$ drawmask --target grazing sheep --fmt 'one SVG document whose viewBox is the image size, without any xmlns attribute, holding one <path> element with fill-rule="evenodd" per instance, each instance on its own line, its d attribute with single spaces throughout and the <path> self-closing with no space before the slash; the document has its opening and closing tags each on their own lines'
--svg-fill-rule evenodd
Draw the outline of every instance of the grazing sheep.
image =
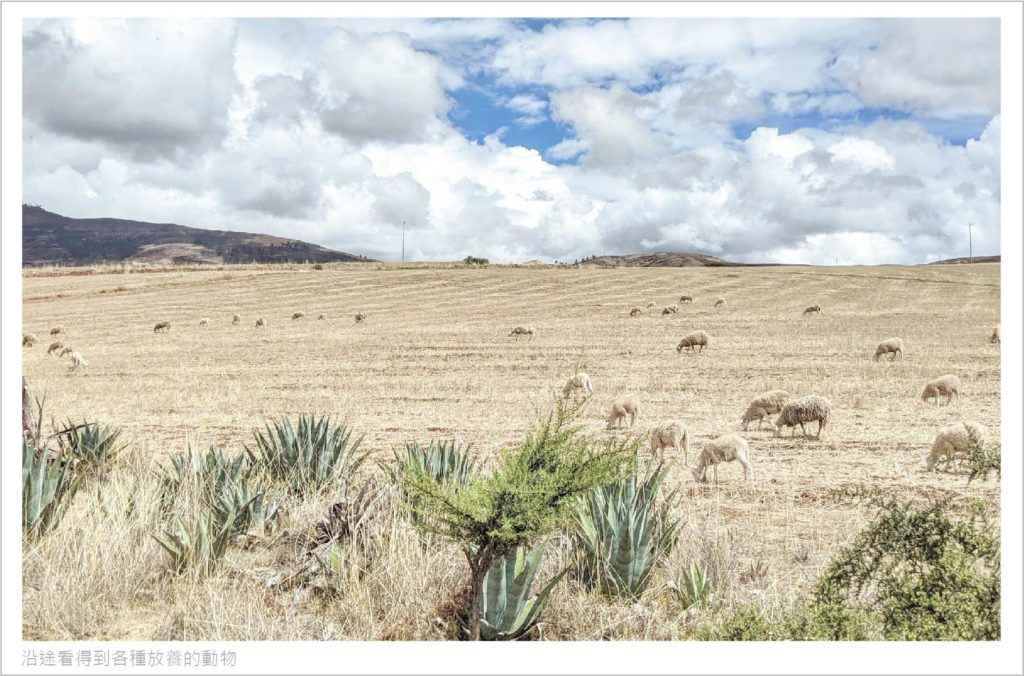
<svg viewBox="0 0 1024 676">
<path fill-rule="evenodd" d="M 363 313 L 357 313 L 354 318 L 355 319 L 355 323 L 360 323 L 364 321 L 367 317 L 367 315 Z"/>
<path fill-rule="evenodd" d="M 263 318 L 258 318 L 255 322 L 255 328 L 258 329 L 264 328 L 266 324 Z"/>
<path fill-rule="evenodd" d="M 639 413 L 639 405 L 635 398 L 627 395 L 619 398 L 613 404 L 608 417 L 606 429 L 610 430 L 616 425 L 620 428 L 622 422 L 628 414 L 629 418 L 628 426 L 632 428 Z"/>
<path fill-rule="evenodd" d="M 1000 324 L 997 324 L 994 329 L 990 337 L 989 342 L 995 344 L 1001 344 L 1001 331 Z"/>
<path fill-rule="evenodd" d="M 300 319 L 305 317 L 305 313 L 303 312 L 294 312 L 291 318 L 294 320 Z"/>
<path fill-rule="evenodd" d="M 680 303 L 693 303 L 693 297 L 689 295 L 682 295 L 679 300 Z"/>
<path fill-rule="evenodd" d="M 318 315 L 317 319 L 318 321 L 325 320 L 326 320 L 326 318 L 325 314 L 322 313 Z"/>
<path fill-rule="evenodd" d="M 820 304 L 809 305 L 803 312 L 803 315 L 814 314 L 819 314 L 822 312 Z"/>
<path fill-rule="evenodd" d="M 516 336 L 517 340 L 520 337 L 524 335 L 529 335 L 531 341 L 534 335 L 534 330 L 529 326 L 523 325 L 519 325 L 512 329 L 509 336 Z"/>
<path fill-rule="evenodd" d="M 987 428 L 983 425 L 973 422 L 965 422 L 941 428 L 935 437 L 932 448 L 926 460 L 927 471 L 932 471 L 940 460 L 950 460 L 956 453 L 965 451 L 974 446 L 983 446 L 987 439 Z"/>
<path fill-rule="evenodd" d="M 681 452 L 684 456 L 684 464 L 688 463 L 688 432 L 685 424 L 679 421 L 672 421 L 661 424 L 652 431 L 650 443 L 650 453 L 663 453 L 664 449 L 673 448 L 678 456 Z"/>
<path fill-rule="evenodd" d="M 946 396 L 947 400 L 946 403 L 949 404 L 954 396 L 958 396 L 960 392 L 961 381 L 956 375 L 946 374 L 928 383 L 925 387 L 921 396 L 922 400 L 927 401 L 933 398 L 936 406 L 939 405 L 939 396 Z"/>
<path fill-rule="evenodd" d="M 874 359 L 876 363 L 881 355 L 890 354 L 890 361 L 895 360 L 897 353 L 902 360 L 904 353 L 904 345 L 902 339 L 896 337 L 889 338 L 881 342 L 876 349 Z"/>
<path fill-rule="evenodd" d="M 672 305 L 668 306 L 663 309 L 661 314 L 664 316 L 666 315 L 675 314 L 679 312 L 679 308 L 677 304 Z"/>
<path fill-rule="evenodd" d="M 639 307 L 634 307 L 630 310 L 629 314 L 631 317 L 640 315 L 643 313 L 643 309 Z"/>
<path fill-rule="evenodd" d="M 831 402 L 826 398 L 815 394 L 789 401 L 782 407 L 774 423 L 774 436 L 779 437 L 784 427 L 794 427 L 799 425 L 804 436 L 808 436 L 804 424 L 817 421 L 819 426 L 815 438 L 820 439 L 820 435 L 823 429 L 828 423 L 832 410 Z"/>
<path fill-rule="evenodd" d="M 759 431 L 766 416 L 779 413 L 790 397 L 788 392 L 780 390 L 774 390 L 763 393 L 751 400 L 742 417 L 743 431 L 747 430 L 750 423 L 757 420 Z"/>
<path fill-rule="evenodd" d="M 72 351 L 70 354 L 71 366 L 70 368 L 74 370 L 85 367 L 88 367 L 88 363 L 83 357 L 80 352 L 76 351 Z"/>
<path fill-rule="evenodd" d="M 61 350 L 65 347 L 64 343 L 61 341 L 56 341 L 51 343 L 47 351 L 48 355 Z"/>
<path fill-rule="evenodd" d="M 563 388 L 563 396 L 567 396 L 576 389 L 582 389 L 584 396 L 590 396 L 593 392 L 591 378 L 586 372 L 579 372 L 568 379 Z"/>
<path fill-rule="evenodd" d="M 233 314 L 232 321 L 232 325 L 239 325 L 241 320 L 240 315 L 236 314 Z"/>
<path fill-rule="evenodd" d="M 714 303 L 714 307 L 723 307 L 725 304 L 725 300 L 722 298 L 717 298 Z"/>
<path fill-rule="evenodd" d="M 58 354 L 59 357 L 63 357 L 76 351 L 72 346 L 68 345 L 63 346 Z"/>
<path fill-rule="evenodd" d="M 738 461 L 742 465 L 745 481 L 750 479 L 752 468 L 749 458 L 749 449 L 748 442 L 737 434 L 727 434 L 704 444 L 696 465 L 692 470 L 694 478 L 700 482 L 706 482 L 706 474 L 709 467 L 713 470 L 715 483 L 718 484 L 717 467 L 722 462 Z"/>
<path fill-rule="evenodd" d="M 693 351 L 694 348 L 699 346 L 701 353 L 704 348 L 709 346 L 710 338 L 706 332 L 700 330 L 692 332 L 681 339 L 677 347 L 677 353 L 681 352 L 685 347 L 689 351 Z"/>
<path fill-rule="evenodd" d="M 154 333 L 159 332 L 169 332 L 171 326 L 170 322 L 166 321 L 162 321 L 155 324 L 154 329 Z"/>
<path fill-rule="evenodd" d="M 204 327 L 209 325 L 209 320 L 210 319 L 205 317 L 200 319 L 199 324 L 200 327 Z"/>
<path fill-rule="evenodd" d="M 22 343 L 23 347 L 32 347 L 38 340 L 37 335 L 30 333 L 23 333 L 23 341 Z"/>
<path fill-rule="evenodd" d="M 649 309 L 655 306 L 655 304 L 653 301 L 649 301 L 646 305 L 646 309 Z"/>
<path fill-rule="evenodd" d="M 50 335 L 53 336 L 61 334 L 66 333 L 65 327 L 62 325 L 56 325 L 50 329 Z"/>
</svg>

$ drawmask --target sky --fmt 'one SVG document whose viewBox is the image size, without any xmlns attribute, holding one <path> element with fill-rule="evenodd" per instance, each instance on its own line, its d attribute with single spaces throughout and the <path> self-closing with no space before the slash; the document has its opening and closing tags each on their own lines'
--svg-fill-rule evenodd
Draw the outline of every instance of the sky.
<svg viewBox="0 0 1024 676">
<path fill-rule="evenodd" d="M 498 262 L 539 260 L 571 262 L 588 256 L 656 251 L 699 252 L 741 262 L 836 264 L 916 263 L 968 255 L 967 223 L 973 223 L 974 254 L 1000 253 L 1000 151 L 999 24 L 997 19 L 266 19 L 92 19 L 25 19 L 23 27 L 23 201 L 75 218 L 104 216 L 288 236 L 386 261 L 399 259 L 404 222 L 408 260 L 456 260 L 472 254 Z"/>
</svg>

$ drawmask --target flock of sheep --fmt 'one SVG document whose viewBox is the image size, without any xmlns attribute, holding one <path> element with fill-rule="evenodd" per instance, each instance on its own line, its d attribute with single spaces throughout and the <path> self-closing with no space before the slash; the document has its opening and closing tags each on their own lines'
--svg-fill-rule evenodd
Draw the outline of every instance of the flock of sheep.
<svg viewBox="0 0 1024 676">
<path fill-rule="evenodd" d="M 803 435 L 808 436 L 805 425 L 818 423 L 815 438 L 819 439 L 832 414 L 832 404 L 827 398 L 814 394 L 794 399 L 786 391 L 774 390 L 753 397 L 739 420 L 745 432 L 755 420 L 760 431 L 766 418 L 775 414 L 775 421 L 769 421 L 777 438 L 788 426 L 794 430 L 798 425 Z M 717 483 L 717 466 L 722 463 L 736 461 L 742 466 L 745 478 L 749 479 L 752 470 L 748 441 L 739 435 L 730 433 L 704 443 L 692 472 L 697 481 L 706 481 L 707 470 L 711 468 Z M 942 460 L 973 445 L 985 444 L 988 430 L 981 424 L 969 421 L 939 429 L 925 463 L 929 472 Z M 670 421 L 653 428 L 650 439 L 650 452 L 660 454 L 671 447 L 688 464 L 690 434 L 682 421 Z M 920 398 L 925 401 L 932 400 L 937 406 L 942 396 L 948 405 L 953 398 L 960 395 L 961 381 L 956 375 L 946 374 L 926 384 Z M 622 396 L 614 401 L 607 418 L 607 429 L 620 428 L 624 422 L 632 428 L 639 414 L 639 403 L 634 396 Z M 72 371 L 89 366 L 81 353 L 65 342 L 68 335 L 62 324 L 50 329 L 51 338 L 57 338 L 46 351 L 59 357 L 69 356 Z M 579 391 L 586 398 L 594 393 L 591 377 L 584 371 L 572 376 L 563 386 L 563 395 L 567 397 Z M 677 346 L 676 351 L 702 351 L 710 345 L 710 336 L 699 329 L 683 337 Z M 874 354 L 874 361 L 888 354 L 891 361 L 904 356 L 904 344 L 901 338 L 893 337 L 880 342 Z M 532 326 L 518 325 L 511 330 L 509 337 L 535 336 Z M 23 333 L 23 347 L 32 347 L 39 340 L 34 333 Z M 168 320 L 155 323 L 153 333 L 170 332 L 171 325 Z M 989 339 L 994 344 L 1001 343 L 1001 329 L 997 323 Z M 663 316 L 679 313 L 679 304 L 672 304 L 660 311 Z M 803 315 L 821 314 L 822 307 L 815 303 L 804 310 Z M 644 310 L 638 306 L 628 311 L 631 318 L 643 314 Z M 363 312 L 354 315 L 355 323 L 361 323 L 368 317 Z M 683 294 L 678 303 L 693 303 L 693 296 Z M 262 317 L 255 320 L 255 329 L 264 328 L 267 324 Z M 292 313 L 291 320 L 302 320 L 306 313 L 299 311 Z M 725 299 L 719 298 L 712 303 L 715 308 L 725 307 Z M 199 327 L 208 327 L 211 319 L 204 317 L 199 320 Z M 233 314 L 231 325 L 240 325 L 241 316 Z M 325 320 L 327 315 L 320 313 L 316 319 Z M 650 301 L 645 308 L 655 307 Z"/>
</svg>

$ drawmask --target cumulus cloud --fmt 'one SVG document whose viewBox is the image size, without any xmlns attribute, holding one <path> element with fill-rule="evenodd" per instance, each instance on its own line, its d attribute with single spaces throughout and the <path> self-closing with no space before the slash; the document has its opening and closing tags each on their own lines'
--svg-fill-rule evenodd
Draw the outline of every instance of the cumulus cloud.
<svg viewBox="0 0 1024 676">
<path fill-rule="evenodd" d="M 444 260 L 479 254 L 493 260 L 573 260 L 594 254 L 665 250 L 698 251 L 747 262 L 865 263 L 918 262 L 962 254 L 965 223 L 975 222 L 975 251 L 999 251 L 1000 147 L 998 24 L 990 21 L 790 20 L 570 20 L 534 28 L 511 20 L 383 20 L 121 21 L 107 20 L 27 21 L 24 30 L 24 198 L 78 218 L 108 216 L 280 234 L 378 258 L 398 258 L 403 221 L 407 222 L 407 257 Z M 453 98 L 471 81 L 503 115 L 480 141 L 467 138 L 449 119 Z M 961 145 L 952 144 L 931 121 L 939 117 L 958 125 L 967 115 L 987 120 L 983 130 Z M 507 125 L 548 140 L 530 147 L 511 144 L 498 128 Z"/>
</svg>

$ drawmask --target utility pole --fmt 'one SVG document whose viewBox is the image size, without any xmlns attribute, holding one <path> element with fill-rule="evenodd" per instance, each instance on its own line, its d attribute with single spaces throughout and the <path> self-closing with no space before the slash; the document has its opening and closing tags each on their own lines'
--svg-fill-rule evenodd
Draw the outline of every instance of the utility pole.
<svg viewBox="0 0 1024 676">
<path fill-rule="evenodd" d="M 973 221 L 968 222 L 969 236 L 969 263 L 973 264 L 973 235 L 972 231 L 973 225 Z"/>
<path fill-rule="evenodd" d="M 402 262 L 406 261 L 405 260 L 405 242 L 406 226 L 406 222 L 407 221 L 403 220 L 402 245 Z"/>
</svg>

